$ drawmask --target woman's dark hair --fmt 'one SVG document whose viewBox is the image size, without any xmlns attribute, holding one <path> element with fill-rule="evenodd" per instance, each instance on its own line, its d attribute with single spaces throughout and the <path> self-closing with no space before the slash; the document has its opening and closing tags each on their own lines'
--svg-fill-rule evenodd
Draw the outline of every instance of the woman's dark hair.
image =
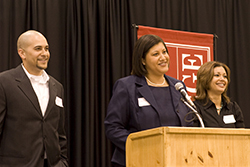
<svg viewBox="0 0 250 167">
<path fill-rule="evenodd" d="M 145 35 L 139 38 L 135 44 L 133 52 L 132 63 L 132 70 L 131 74 L 133 75 L 140 76 L 145 76 L 147 73 L 147 71 L 145 67 L 142 63 L 142 60 L 145 59 L 146 55 L 151 48 L 155 45 L 161 42 L 162 43 L 163 43 L 166 49 L 166 50 L 168 54 L 168 50 L 163 40 L 158 36 L 150 34 L 146 35 Z"/>
<path fill-rule="evenodd" d="M 227 76 L 228 84 L 230 83 L 230 71 L 229 67 L 225 64 L 217 61 L 211 61 L 204 63 L 199 69 L 197 73 L 196 93 L 196 96 L 193 98 L 199 100 L 206 100 L 206 104 L 208 102 L 209 98 L 207 92 L 208 89 L 209 91 L 210 82 L 212 81 L 214 74 L 214 68 L 218 67 L 222 67 L 225 69 Z M 225 90 L 222 94 L 228 104 L 230 101 L 229 96 L 228 98 L 227 93 L 228 85 L 227 86 Z"/>
</svg>

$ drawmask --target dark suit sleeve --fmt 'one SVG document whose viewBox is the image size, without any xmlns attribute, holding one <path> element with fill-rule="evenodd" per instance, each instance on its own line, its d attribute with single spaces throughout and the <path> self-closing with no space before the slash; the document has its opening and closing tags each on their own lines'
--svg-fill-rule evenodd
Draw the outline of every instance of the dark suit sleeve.
<svg viewBox="0 0 250 167">
<path fill-rule="evenodd" d="M 67 141 L 65 129 L 65 114 L 64 107 L 60 109 L 63 110 L 59 113 L 61 114 L 60 117 L 58 130 L 59 138 L 59 142 L 61 149 L 61 160 L 65 166 L 66 167 L 68 167 L 67 156 Z M 64 98 L 64 91 L 63 87 L 61 87 L 62 97 L 63 100 Z"/>
<path fill-rule="evenodd" d="M 113 95 L 109 103 L 107 111 L 107 115 L 104 122 L 106 130 L 106 136 L 118 147 L 123 150 L 125 150 L 125 143 L 127 138 L 129 134 L 129 132 L 126 128 L 127 124 L 128 124 L 129 112 L 129 94 L 127 89 L 127 85 L 126 85 L 118 80 L 115 84 L 113 90 Z"/>
<path fill-rule="evenodd" d="M 1 82 L 0 85 L 0 136 L 1 138 L 3 128 L 4 120 L 6 113 L 6 102 L 3 88 Z"/>
</svg>

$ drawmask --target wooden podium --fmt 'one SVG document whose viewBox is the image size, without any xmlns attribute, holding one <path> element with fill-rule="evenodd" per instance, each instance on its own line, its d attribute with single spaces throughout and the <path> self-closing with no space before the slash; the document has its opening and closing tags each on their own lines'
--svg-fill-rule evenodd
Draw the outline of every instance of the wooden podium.
<svg viewBox="0 0 250 167">
<path fill-rule="evenodd" d="M 165 127 L 160 127 L 135 133 L 129 134 L 126 144 L 126 167 L 198 167 L 250 167 L 250 129 L 212 128 Z"/>
</svg>

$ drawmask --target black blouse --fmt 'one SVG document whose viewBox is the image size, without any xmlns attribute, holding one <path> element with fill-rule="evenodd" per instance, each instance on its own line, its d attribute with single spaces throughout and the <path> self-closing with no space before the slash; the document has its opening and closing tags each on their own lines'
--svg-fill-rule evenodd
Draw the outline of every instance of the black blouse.
<svg viewBox="0 0 250 167">
<path fill-rule="evenodd" d="M 244 128 L 245 126 L 244 121 L 243 114 L 240 108 L 236 102 L 230 102 L 228 103 L 224 102 L 224 98 L 223 100 L 223 105 L 221 109 L 220 114 L 217 113 L 217 110 L 215 104 L 210 100 L 205 106 L 205 101 L 199 100 L 194 101 L 195 104 L 197 108 L 198 114 L 199 112 L 201 116 L 205 127 L 212 127 L 231 128 Z M 195 118 L 193 126 L 200 126 L 198 119 L 196 119 Z"/>
</svg>

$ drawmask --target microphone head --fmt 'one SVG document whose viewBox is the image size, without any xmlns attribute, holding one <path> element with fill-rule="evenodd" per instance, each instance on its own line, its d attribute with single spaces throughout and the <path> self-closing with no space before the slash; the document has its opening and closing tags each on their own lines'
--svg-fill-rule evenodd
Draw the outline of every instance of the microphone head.
<svg viewBox="0 0 250 167">
<path fill-rule="evenodd" d="M 175 85 L 176 90 L 178 90 L 179 92 L 179 90 L 184 88 L 183 84 L 181 82 L 177 82 Z"/>
</svg>

